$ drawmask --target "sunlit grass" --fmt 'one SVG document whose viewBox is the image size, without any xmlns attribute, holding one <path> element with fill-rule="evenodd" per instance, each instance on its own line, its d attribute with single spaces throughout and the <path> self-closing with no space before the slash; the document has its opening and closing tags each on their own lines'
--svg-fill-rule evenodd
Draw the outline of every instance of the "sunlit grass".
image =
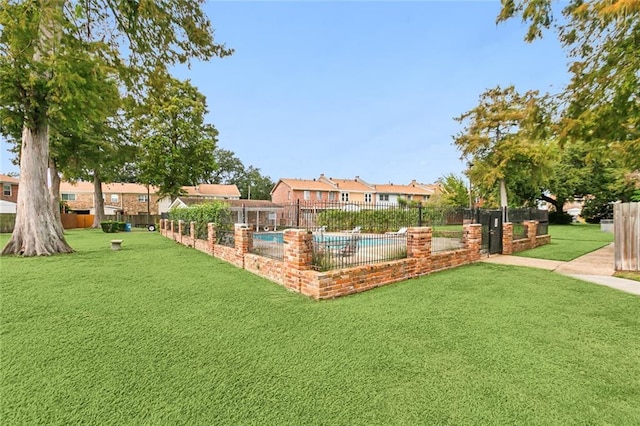
<svg viewBox="0 0 640 426">
<path fill-rule="evenodd" d="M 153 233 L 137 232 L 117 235 L 124 240 L 121 251 L 111 251 L 109 241 L 114 236 L 95 231 L 69 231 L 68 240 L 77 253 L 45 258 L 0 258 L 2 277 L 0 414 L 3 424 L 338 424 L 350 425 L 395 424 L 640 424 L 640 297 L 540 270 L 479 263 L 331 301 L 317 302 Z"/>
<path fill-rule="evenodd" d="M 517 253 L 514 255 L 526 257 L 564 261 L 569 261 L 603 247 L 613 242 L 613 234 L 600 231 L 599 225 L 571 224 L 573 225 L 549 225 L 549 231 L 551 238 L 551 243 L 537 248 Z"/>
</svg>

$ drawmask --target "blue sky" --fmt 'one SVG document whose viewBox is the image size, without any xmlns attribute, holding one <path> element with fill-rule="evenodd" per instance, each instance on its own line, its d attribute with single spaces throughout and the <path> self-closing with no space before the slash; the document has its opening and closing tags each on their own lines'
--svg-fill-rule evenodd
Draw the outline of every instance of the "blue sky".
<svg viewBox="0 0 640 426">
<path fill-rule="evenodd" d="M 495 21 L 500 5 L 497 1 L 404 1 L 298 1 L 208 1 L 205 7 L 215 29 L 216 40 L 235 49 L 234 56 L 174 69 L 177 77 L 191 80 L 208 98 L 209 120 L 220 130 L 219 145 L 236 153 L 246 166 L 253 165 L 276 181 L 280 178 L 313 178 L 321 174 L 343 178 L 358 176 L 371 183 L 407 183 L 413 179 L 428 183 L 449 172 L 461 173 L 463 165 L 452 143 L 452 136 L 462 128 L 453 118 L 474 107 L 481 92 L 490 87 L 513 84 L 521 91 L 532 89 L 557 92 L 568 79 L 565 56 L 553 34 L 532 44 L 523 42 L 525 27 L 517 20 L 496 26 Z M 3 143 L 1 172 L 14 171 Z"/>
</svg>

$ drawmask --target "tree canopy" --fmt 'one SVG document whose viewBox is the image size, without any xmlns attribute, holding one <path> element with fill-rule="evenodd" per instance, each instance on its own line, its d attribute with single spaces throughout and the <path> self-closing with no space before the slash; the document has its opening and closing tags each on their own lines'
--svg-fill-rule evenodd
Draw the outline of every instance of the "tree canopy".
<svg viewBox="0 0 640 426">
<path fill-rule="evenodd" d="M 138 158 L 139 178 L 141 182 L 158 187 L 159 197 L 169 196 L 173 199 L 180 195 L 182 186 L 196 185 L 215 170 L 216 164 L 214 155 L 218 133 L 215 127 L 205 122 L 206 108 L 206 98 L 188 81 L 180 81 L 169 77 L 162 86 L 153 87 L 142 105 L 137 107 L 134 114 L 133 137 L 139 147 Z"/>
<path fill-rule="evenodd" d="M 105 94 L 100 77 L 108 74 L 113 76 L 119 88 L 141 96 L 156 84 L 162 84 L 170 66 L 177 63 L 189 63 L 192 59 L 207 60 L 215 56 L 224 57 L 233 51 L 214 42 L 213 30 L 201 7 L 203 0 L 140 0 L 134 1 L 86 0 L 81 2 L 18 0 L 0 0 L 0 112 L 1 132 L 7 135 L 21 134 L 20 166 L 21 172 L 21 188 L 18 195 L 16 224 L 11 238 L 3 250 L 3 254 L 46 255 L 71 251 L 50 205 L 50 196 L 47 190 L 47 170 L 51 154 L 58 155 L 64 151 L 66 143 L 73 140 L 91 144 L 87 137 L 91 133 L 82 127 L 86 116 L 96 114 L 90 122 L 97 122 L 103 113 L 98 105 Z M 50 134 L 55 137 L 57 131 L 59 146 L 50 145 Z M 61 123 L 62 129 L 52 129 L 54 123 Z"/>
<path fill-rule="evenodd" d="M 562 141 L 584 141 L 595 147 L 606 147 L 612 155 L 618 155 L 625 166 L 632 170 L 640 170 L 640 47 L 640 0 L 571 0 L 565 4 L 561 12 L 564 18 L 558 19 L 554 14 L 553 0 L 501 0 L 502 6 L 497 23 L 519 16 L 529 27 L 524 40 L 531 42 L 540 37 L 548 30 L 555 30 L 570 59 L 569 70 L 572 79 L 562 93 L 561 101 L 564 106 L 559 123 L 559 135 Z"/>
<path fill-rule="evenodd" d="M 551 145 L 547 142 L 549 137 L 549 119 L 544 97 L 540 97 L 536 91 L 529 91 L 522 95 L 512 86 L 502 88 L 498 86 L 481 93 L 478 106 L 454 119 L 464 125 L 464 129 L 454 137 L 454 144 L 461 153 L 461 157 L 469 162 L 468 174 L 474 186 L 479 189 L 485 198 L 494 191 L 498 182 L 500 190 L 500 206 L 508 206 L 507 187 L 524 179 L 534 188 L 540 188 L 549 172 L 552 153 Z"/>
</svg>

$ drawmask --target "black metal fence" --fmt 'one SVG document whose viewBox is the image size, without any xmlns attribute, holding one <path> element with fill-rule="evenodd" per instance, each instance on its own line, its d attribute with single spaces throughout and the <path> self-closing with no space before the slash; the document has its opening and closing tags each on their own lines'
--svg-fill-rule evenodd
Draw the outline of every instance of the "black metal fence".
<svg viewBox="0 0 640 426">
<path fill-rule="evenodd" d="M 368 233 L 382 233 L 396 231 L 402 227 L 421 226 L 437 226 L 457 224 L 461 225 L 465 219 L 471 219 L 469 211 L 464 209 L 431 206 L 427 204 L 403 205 L 391 205 L 367 203 L 321 202 L 295 202 L 287 205 L 283 205 L 278 217 L 278 226 L 283 228 L 318 229 L 322 228 L 328 232 L 337 232 L 353 230 L 358 227 L 360 231 Z"/>
<path fill-rule="evenodd" d="M 312 265 L 313 269 L 323 271 L 376 263 L 393 260 L 407 258 L 407 246 L 406 233 L 382 234 L 361 234 L 356 232 L 349 234 L 336 234 L 314 233 Z"/>
<path fill-rule="evenodd" d="M 216 229 L 216 235 L 215 233 L 216 244 L 225 246 L 230 247 L 235 247 L 235 231 L 232 229 L 220 228 L 222 229 Z"/>
<path fill-rule="evenodd" d="M 284 260 L 284 248 L 283 233 L 265 232 L 255 232 L 253 235 L 253 245 L 250 251 L 251 253 L 279 260 Z"/>
<path fill-rule="evenodd" d="M 548 210 L 545 210 L 533 208 L 523 208 L 519 209 L 507 209 L 507 217 L 508 221 L 512 222 L 514 227 L 514 239 L 523 238 L 527 237 L 523 222 L 533 220 L 538 221 L 538 226 L 536 231 L 536 235 L 546 235 L 548 232 L 548 226 L 549 222 L 548 215 Z"/>
</svg>

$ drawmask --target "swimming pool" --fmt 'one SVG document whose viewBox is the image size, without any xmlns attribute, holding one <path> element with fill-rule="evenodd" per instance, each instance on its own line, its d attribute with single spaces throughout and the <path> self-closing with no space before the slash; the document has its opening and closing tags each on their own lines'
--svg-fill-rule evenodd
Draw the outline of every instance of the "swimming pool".
<svg viewBox="0 0 640 426">
<path fill-rule="evenodd" d="M 404 240 L 404 236 L 374 235 L 362 236 L 360 239 L 359 244 L 362 246 L 371 246 L 383 244 L 387 244 L 392 241 Z M 354 235 L 325 235 L 313 235 L 314 242 L 319 243 L 327 243 L 333 245 L 346 244 Z M 252 237 L 256 240 L 281 244 L 283 243 L 283 233 L 275 232 L 271 232 L 267 233 L 254 233 Z"/>
</svg>

